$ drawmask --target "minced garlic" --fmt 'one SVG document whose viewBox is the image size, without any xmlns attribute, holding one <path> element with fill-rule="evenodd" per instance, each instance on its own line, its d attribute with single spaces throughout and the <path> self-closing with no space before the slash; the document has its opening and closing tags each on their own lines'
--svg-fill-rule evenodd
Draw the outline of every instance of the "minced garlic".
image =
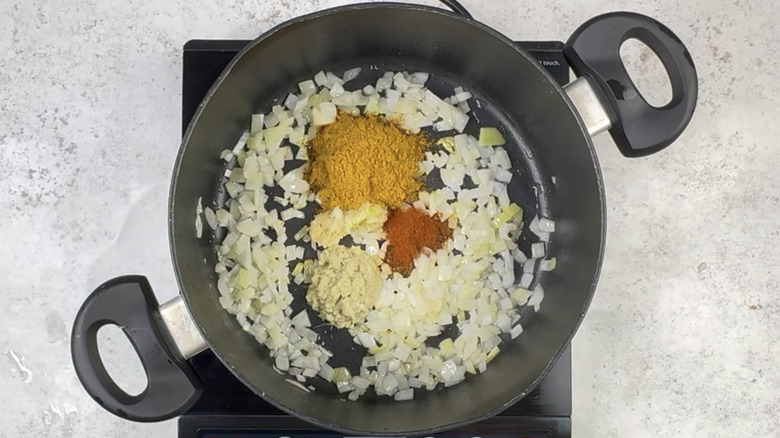
<svg viewBox="0 0 780 438">
<path fill-rule="evenodd" d="M 344 211 L 338 207 L 317 214 L 310 225 L 309 233 L 313 241 L 320 246 L 326 248 L 338 244 L 341 239 L 348 235 L 357 235 L 373 233 L 379 236 L 382 232 L 382 227 L 387 219 L 387 211 L 384 206 L 370 203 L 364 203 L 357 209 Z"/>
</svg>

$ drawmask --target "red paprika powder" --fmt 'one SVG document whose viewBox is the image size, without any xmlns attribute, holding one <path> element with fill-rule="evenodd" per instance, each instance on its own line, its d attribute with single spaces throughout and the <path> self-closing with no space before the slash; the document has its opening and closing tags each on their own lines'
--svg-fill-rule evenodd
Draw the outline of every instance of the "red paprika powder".
<svg viewBox="0 0 780 438">
<path fill-rule="evenodd" d="M 385 260 L 393 270 L 405 276 L 409 275 L 414 267 L 414 261 L 420 254 L 425 247 L 435 252 L 452 236 L 452 230 L 436 216 L 429 216 L 428 213 L 414 207 L 407 207 L 399 209 L 391 210 L 383 227 L 388 240 L 388 245 Z"/>
</svg>

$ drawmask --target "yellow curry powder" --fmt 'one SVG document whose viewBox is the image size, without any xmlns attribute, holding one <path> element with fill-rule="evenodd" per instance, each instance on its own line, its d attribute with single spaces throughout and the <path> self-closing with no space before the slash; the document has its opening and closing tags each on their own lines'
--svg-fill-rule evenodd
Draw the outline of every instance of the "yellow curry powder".
<svg viewBox="0 0 780 438">
<path fill-rule="evenodd" d="M 405 130 L 396 123 L 384 117 L 375 115 L 352 115 L 340 110 L 334 123 L 321 127 L 308 144 L 310 164 L 306 174 L 306 179 L 319 196 L 324 210 L 338 206 L 345 210 L 356 209 L 365 203 L 382 204 L 390 208 L 399 208 L 404 201 L 411 201 L 423 185 L 416 177 L 419 172 L 419 163 L 423 158 L 429 141 L 423 133 L 414 134 Z"/>
</svg>

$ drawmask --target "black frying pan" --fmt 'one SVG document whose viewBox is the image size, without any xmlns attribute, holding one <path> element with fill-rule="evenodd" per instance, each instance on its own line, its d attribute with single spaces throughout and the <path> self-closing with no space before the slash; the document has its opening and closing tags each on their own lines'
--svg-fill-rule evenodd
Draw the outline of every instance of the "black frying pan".
<svg viewBox="0 0 780 438">
<path fill-rule="evenodd" d="M 603 185 L 590 134 L 607 128 L 624 156 L 640 156 L 659 151 L 678 137 L 692 117 L 697 95 L 697 79 L 694 65 L 685 47 L 669 29 L 650 18 L 630 13 L 609 14 L 592 19 L 577 30 L 566 45 L 565 56 L 581 78 L 565 92 L 534 60 L 501 34 L 468 17 L 430 7 L 396 4 L 361 4 L 332 9 L 291 20 L 262 35 L 237 55 L 206 96 L 187 130 L 177 159 L 170 197 L 170 239 L 175 268 L 184 302 L 205 343 L 237 378 L 269 402 L 316 425 L 355 434 L 396 435 L 429 433 L 474 422 L 498 413 L 533 390 L 571 340 L 594 293 L 604 251 L 605 209 Z M 325 384 L 309 395 L 295 388 L 273 370 L 268 353 L 218 304 L 214 268 L 214 235 L 195 238 L 194 213 L 198 198 L 217 203 L 222 168 L 219 151 L 233 145 L 248 125 L 251 113 L 268 109 L 303 80 L 321 70 L 338 72 L 361 66 L 364 73 L 352 87 L 371 82 L 370 65 L 378 65 L 377 75 L 387 70 L 432 72 L 429 88 L 446 95 L 458 84 L 475 94 L 474 117 L 486 126 L 498 126 L 508 137 L 507 149 L 515 167 L 510 197 L 524 207 L 526 221 L 538 214 L 557 220 L 557 229 L 547 251 L 558 258 L 557 269 L 539 276 L 547 294 L 539 312 L 524 319 L 525 332 L 514 341 L 502 344 L 502 352 L 484 374 L 471 377 L 458 386 L 426 393 L 418 390 L 413 401 L 400 403 L 368 396 L 356 402 L 346 402 Z M 153 421 L 172 417 L 185 411 L 200 394 L 200 384 L 184 359 L 175 324 L 163 319 L 148 282 L 142 277 L 123 277 L 106 282 L 87 298 L 74 323 L 72 350 L 75 367 L 83 386 L 106 410 L 135 421 Z M 96 342 L 97 329 L 110 322 L 121 326 L 135 346 L 146 369 L 150 386 L 138 396 L 129 396 L 112 381 L 99 359 Z M 619 47 L 628 38 L 638 38 L 654 50 L 665 66 L 674 91 L 670 104 L 654 109 L 641 97 L 620 61 Z M 332 329 L 321 333 L 328 347 L 348 363 L 355 347 L 348 335 Z M 471 122 L 466 132 L 476 134 L 477 125 Z M 528 245 L 530 236 L 523 236 L 521 246 Z"/>
</svg>

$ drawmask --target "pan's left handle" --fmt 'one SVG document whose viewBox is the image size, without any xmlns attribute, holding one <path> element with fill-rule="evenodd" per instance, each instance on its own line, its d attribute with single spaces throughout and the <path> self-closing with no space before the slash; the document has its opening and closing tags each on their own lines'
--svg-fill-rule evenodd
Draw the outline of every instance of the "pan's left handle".
<svg viewBox="0 0 780 438">
<path fill-rule="evenodd" d="M 86 300 L 78 312 L 74 323 L 71 341 L 71 350 L 74 366 L 79 379 L 89 395 L 108 411 L 122 418 L 142 422 L 162 421 L 182 414 L 194 404 L 202 392 L 201 383 L 191 366 L 182 358 L 160 313 L 160 308 L 148 280 L 142 276 L 122 276 L 108 281 L 96 289 Z M 130 340 L 143 365 L 149 385 L 140 394 L 133 396 L 121 389 L 107 372 L 100 357 L 97 342 L 98 329 L 109 324 L 114 324 L 120 327 Z"/>
</svg>

